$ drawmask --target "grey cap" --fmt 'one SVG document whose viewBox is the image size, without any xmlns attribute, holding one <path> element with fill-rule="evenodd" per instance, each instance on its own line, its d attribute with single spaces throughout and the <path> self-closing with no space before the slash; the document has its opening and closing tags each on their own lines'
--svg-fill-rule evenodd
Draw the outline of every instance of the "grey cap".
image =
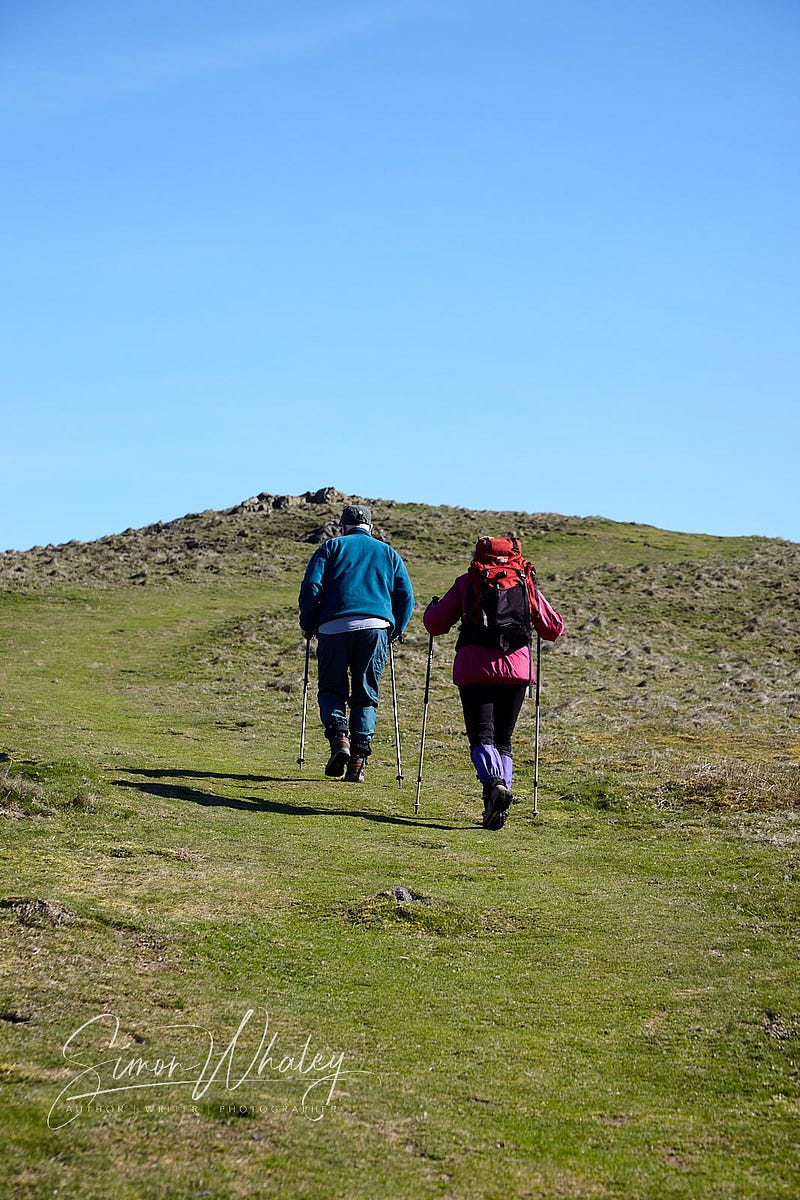
<svg viewBox="0 0 800 1200">
<path fill-rule="evenodd" d="M 372 524 L 371 512 L 369 508 L 363 505 L 349 505 L 344 508 L 341 517 L 341 524 L 344 526 L 351 526 L 363 524 L 368 525 Z"/>
</svg>

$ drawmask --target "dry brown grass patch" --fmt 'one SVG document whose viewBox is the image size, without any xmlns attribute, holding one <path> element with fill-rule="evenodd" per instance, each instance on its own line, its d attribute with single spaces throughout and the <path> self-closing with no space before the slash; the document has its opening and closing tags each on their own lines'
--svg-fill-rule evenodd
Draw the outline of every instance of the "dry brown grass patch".
<svg viewBox="0 0 800 1200">
<path fill-rule="evenodd" d="M 725 759 L 713 762 L 709 761 L 687 766 L 684 777 L 679 780 L 669 780 L 659 787 L 658 805 L 665 808 L 696 804 L 715 811 L 735 809 L 750 810 L 792 810 L 800 806 L 800 763 L 751 763 L 741 760 Z"/>
</svg>

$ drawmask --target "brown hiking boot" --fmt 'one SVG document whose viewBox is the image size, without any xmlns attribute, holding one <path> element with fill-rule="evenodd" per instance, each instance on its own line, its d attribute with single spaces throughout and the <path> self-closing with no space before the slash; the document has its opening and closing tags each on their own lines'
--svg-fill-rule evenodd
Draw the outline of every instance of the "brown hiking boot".
<svg viewBox="0 0 800 1200">
<path fill-rule="evenodd" d="M 345 777 L 345 781 L 353 783 L 359 783 L 363 782 L 365 773 L 366 759 L 355 753 L 350 759 L 347 771 Z"/>
<path fill-rule="evenodd" d="M 327 777 L 341 778 L 350 762 L 350 744 L 349 739 L 345 733 L 336 733 L 329 736 L 331 755 L 325 767 L 324 772 Z"/>
</svg>

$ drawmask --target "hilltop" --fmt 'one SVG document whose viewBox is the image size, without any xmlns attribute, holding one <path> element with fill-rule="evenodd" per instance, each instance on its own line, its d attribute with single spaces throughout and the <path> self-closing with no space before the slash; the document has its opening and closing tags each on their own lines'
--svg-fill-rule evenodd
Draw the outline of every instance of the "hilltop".
<svg viewBox="0 0 800 1200">
<path fill-rule="evenodd" d="M 595 539 L 598 545 L 640 542 L 647 553 L 647 528 L 621 525 L 600 519 L 517 512 L 481 512 L 445 506 L 435 507 L 345 494 L 330 486 L 296 495 L 282 495 L 263 492 L 221 511 L 209 510 L 110 535 L 91 542 L 75 542 L 0 553 L 0 583 L 17 587 L 44 586 L 54 583 L 107 584 L 194 581 L 218 574 L 267 578 L 291 548 L 297 551 L 298 562 L 315 545 L 338 531 L 338 520 L 345 503 L 368 503 L 372 510 L 377 536 L 396 544 L 404 555 L 441 562 L 461 555 L 482 527 L 514 528 L 519 537 L 548 537 L 549 548 L 566 538 Z M 657 543 L 672 551 L 703 541 L 650 530 Z M 575 544 L 570 544 L 569 560 L 574 558 Z"/>
<path fill-rule="evenodd" d="M 799 548 L 792 542 L 754 537 L 730 538 L 682 533 L 594 517 L 512 511 L 476 510 L 349 495 L 329 486 L 292 496 L 262 492 L 221 511 L 207 510 L 89 541 L 0 552 L 0 585 L 16 587 L 45 586 L 56 583 L 105 584 L 194 581 L 218 574 L 259 577 L 268 575 L 292 546 L 299 562 L 318 543 L 335 533 L 344 503 L 369 503 L 378 536 L 396 545 L 403 555 L 422 562 L 463 561 L 471 544 L 482 532 L 513 532 L 525 541 L 527 554 L 546 559 L 550 570 L 608 563 L 624 567 L 654 562 L 718 558 L 724 562 L 762 552 L 782 566 L 790 564 Z"/>
</svg>

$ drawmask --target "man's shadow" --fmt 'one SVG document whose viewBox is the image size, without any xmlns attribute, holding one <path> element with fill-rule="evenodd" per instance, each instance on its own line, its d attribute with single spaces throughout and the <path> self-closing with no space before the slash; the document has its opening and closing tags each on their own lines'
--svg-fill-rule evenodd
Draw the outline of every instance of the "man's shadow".
<svg viewBox="0 0 800 1200">
<path fill-rule="evenodd" d="M 226 774 L 204 771 L 192 771 L 181 769 L 137 769 L 126 770 L 125 774 L 149 777 L 148 781 L 113 779 L 114 786 L 130 789 L 162 798 L 193 802 L 205 807 L 224 807 L 248 813 L 262 813 L 280 816 L 339 816 L 385 824 L 408 826 L 416 828 L 454 831 L 464 829 L 461 825 L 436 823 L 423 818 L 384 814 L 361 809 L 326 807 L 272 800 L 265 797 L 252 797 L 238 798 L 205 791 L 179 783 L 151 782 L 152 779 L 185 778 L 206 778 L 261 783 L 310 782 L 281 777 Z"/>
<path fill-rule="evenodd" d="M 221 773 L 201 770 L 170 768 L 151 769 L 137 768 L 123 768 L 125 774 L 143 776 L 153 779 L 183 777 L 198 779 L 227 779 L 236 781 L 258 783 L 294 783 L 307 782 L 307 779 L 300 777 L 293 778 L 284 776 L 279 777 L 249 774 Z"/>
</svg>

